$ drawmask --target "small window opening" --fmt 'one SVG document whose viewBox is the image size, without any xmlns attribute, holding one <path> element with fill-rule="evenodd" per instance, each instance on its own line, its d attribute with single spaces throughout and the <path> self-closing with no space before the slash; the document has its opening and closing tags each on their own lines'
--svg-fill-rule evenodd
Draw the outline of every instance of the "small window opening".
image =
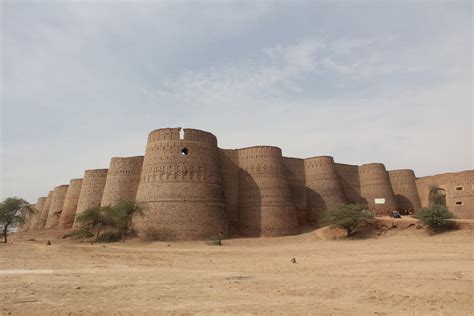
<svg viewBox="0 0 474 316">
<path fill-rule="evenodd" d="M 187 149 L 186 147 L 181 150 L 181 155 L 185 155 L 184 156 L 188 155 L 188 147 Z"/>
<path fill-rule="evenodd" d="M 457 186 L 456 189 L 458 191 L 462 191 L 463 190 L 463 186 Z"/>
<path fill-rule="evenodd" d="M 455 204 L 459 206 L 464 204 L 463 203 L 462 201 L 461 201 L 456 201 Z"/>
</svg>

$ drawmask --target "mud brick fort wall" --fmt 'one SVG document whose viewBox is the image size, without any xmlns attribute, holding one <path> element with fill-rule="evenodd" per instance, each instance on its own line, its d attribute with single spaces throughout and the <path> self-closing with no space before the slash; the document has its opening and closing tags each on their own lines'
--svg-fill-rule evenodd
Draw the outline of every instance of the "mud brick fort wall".
<svg viewBox="0 0 474 316">
<path fill-rule="evenodd" d="M 135 157 L 115 157 L 111 159 L 107 175 L 103 194 L 101 202 L 101 206 L 112 206 L 123 200 L 135 200 L 140 178 L 144 156 L 137 156 Z"/>
<path fill-rule="evenodd" d="M 61 185 L 56 187 L 55 186 L 53 193 L 51 201 L 46 224 L 45 228 L 53 228 L 58 225 L 60 216 L 62 212 L 65 198 L 69 185 Z"/>
<path fill-rule="evenodd" d="M 195 129 L 163 128 L 152 131 L 149 135 L 144 156 L 111 158 L 109 169 L 85 170 L 84 179 L 73 179 L 68 186 L 60 186 L 37 202 L 37 212 L 32 219 L 29 229 L 48 227 L 71 228 L 76 215 L 91 207 L 114 205 L 122 200 L 134 200 L 143 205 L 145 216 L 134 218 L 134 228 L 140 237 L 167 240 L 196 240 L 232 234 L 247 236 L 279 236 L 297 234 L 304 225 L 318 225 L 324 213 L 333 205 L 345 203 L 364 203 L 378 215 L 386 215 L 391 211 L 413 212 L 431 204 L 433 187 L 444 196 L 447 206 L 458 218 L 474 218 L 474 170 L 416 178 L 414 171 L 409 169 L 387 171 L 383 163 L 372 163 L 359 166 L 335 162 L 332 156 L 323 156 L 305 158 L 283 157 L 281 148 L 270 146 L 259 146 L 237 149 L 223 149 L 218 147 L 217 138 L 211 133 Z"/>
<path fill-rule="evenodd" d="M 430 205 L 430 193 L 432 188 L 435 187 L 439 189 L 440 193 L 444 195 L 446 204 L 452 213 L 459 218 L 474 219 L 474 170 L 470 170 L 466 171 L 453 173 L 446 173 L 437 175 L 418 178 L 416 181 L 417 190 L 420 198 L 422 207 L 426 207 Z"/>
<path fill-rule="evenodd" d="M 94 169 L 92 170 L 87 170 L 85 171 L 78 202 L 76 211 L 76 215 L 80 214 L 87 209 L 100 206 L 105 186 L 108 169 Z M 76 221 L 73 225 L 77 226 Z"/>
<path fill-rule="evenodd" d="M 62 212 L 59 221 L 58 227 L 62 229 L 66 229 L 71 227 L 73 225 L 81 191 L 83 180 L 82 178 L 78 179 L 71 179 L 69 185 L 65 198 Z"/>
</svg>

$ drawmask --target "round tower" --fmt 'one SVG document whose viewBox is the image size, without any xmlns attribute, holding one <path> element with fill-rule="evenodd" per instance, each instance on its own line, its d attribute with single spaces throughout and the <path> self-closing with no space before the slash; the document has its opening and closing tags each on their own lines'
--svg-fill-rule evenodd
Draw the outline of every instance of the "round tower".
<svg viewBox="0 0 474 316">
<path fill-rule="evenodd" d="M 310 213 L 310 219 L 316 222 L 320 222 L 324 212 L 334 205 L 347 203 L 341 186 L 339 182 L 333 157 L 327 156 L 319 156 L 317 157 L 308 158 L 304 160 L 306 179 L 308 206 Z"/>
<path fill-rule="evenodd" d="M 51 203 L 51 200 L 53 195 L 53 191 L 50 191 L 48 194 L 46 199 L 37 224 L 37 228 L 44 228 L 45 225 L 47 220 Z"/>
<path fill-rule="evenodd" d="M 63 207 L 63 211 L 61 214 L 58 227 L 62 229 L 66 229 L 71 228 L 74 222 L 76 212 L 83 181 L 81 177 L 80 179 L 71 179 L 69 185 L 65 198 Z"/>
<path fill-rule="evenodd" d="M 139 236 L 143 238 L 166 240 L 191 240 L 206 239 L 218 235 L 227 236 L 227 220 L 224 199 L 219 151 L 216 138 L 213 134 L 203 131 L 192 129 L 184 129 L 184 139 L 180 137 L 181 128 L 165 128 L 152 131 L 149 135 L 136 200 L 144 206 L 145 216 L 138 216 L 134 219 L 135 227 Z"/>
<path fill-rule="evenodd" d="M 379 163 L 362 164 L 359 168 L 360 182 L 361 197 L 367 202 L 369 209 L 373 211 L 378 215 L 386 215 L 390 211 L 397 210 L 398 206 L 396 200 L 393 190 L 391 186 L 389 176 L 383 164 Z"/>
<path fill-rule="evenodd" d="M 297 215 L 295 207 L 292 203 L 292 199 L 280 148 L 268 146 L 256 146 L 238 150 L 240 171 L 239 182 L 239 222 L 238 220 L 239 231 L 242 235 L 253 236 L 283 236 L 297 233 L 298 227 Z"/>
<path fill-rule="evenodd" d="M 76 211 L 76 215 L 80 214 L 86 209 L 100 206 L 105 185 L 108 169 L 94 169 L 90 170 L 85 170 L 83 181 Z M 75 220 L 74 222 L 74 226 L 78 226 Z"/>
<path fill-rule="evenodd" d="M 64 201 L 68 187 L 68 185 L 61 185 L 54 188 L 47 220 L 45 228 L 49 229 L 52 228 L 56 228 L 59 222 L 59 219 L 63 209 Z"/>
<path fill-rule="evenodd" d="M 101 203 L 101 206 L 112 206 L 123 200 L 135 201 L 137 191 L 144 157 L 142 156 L 137 156 L 133 157 L 114 157 L 111 159 L 108 173 Z"/>
<path fill-rule="evenodd" d="M 41 197 L 37 199 L 37 202 L 34 209 L 35 211 L 34 215 L 33 216 L 29 225 L 29 229 L 33 229 L 37 228 L 38 222 L 41 215 L 42 210 L 45 204 L 47 198 L 45 197 Z"/>
<path fill-rule="evenodd" d="M 414 171 L 409 169 L 404 169 L 400 170 L 395 170 L 389 171 L 389 176 L 392 187 L 400 210 L 406 212 L 413 212 L 421 208 L 421 204 L 416 184 L 416 179 Z"/>
</svg>

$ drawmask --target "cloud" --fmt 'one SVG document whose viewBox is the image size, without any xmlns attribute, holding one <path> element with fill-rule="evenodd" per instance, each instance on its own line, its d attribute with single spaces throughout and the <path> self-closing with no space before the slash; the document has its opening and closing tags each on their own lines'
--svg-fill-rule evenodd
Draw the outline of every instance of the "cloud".
<svg viewBox="0 0 474 316">
<path fill-rule="evenodd" d="M 280 146 L 286 155 L 302 157 L 324 154 L 334 156 L 339 162 L 358 163 L 382 161 L 390 168 L 414 168 L 418 175 L 472 168 L 472 16 L 470 4 L 410 3 L 376 5 L 372 3 L 284 2 L 138 2 L 18 2 L 2 2 L 2 161 L 2 196 L 20 195 L 32 200 L 71 178 L 80 177 L 84 169 L 106 167 L 111 157 L 143 154 L 148 131 L 159 127 L 176 126 L 200 128 L 217 134 L 221 147 L 232 148 L 263 144 Z"/>
</svg>

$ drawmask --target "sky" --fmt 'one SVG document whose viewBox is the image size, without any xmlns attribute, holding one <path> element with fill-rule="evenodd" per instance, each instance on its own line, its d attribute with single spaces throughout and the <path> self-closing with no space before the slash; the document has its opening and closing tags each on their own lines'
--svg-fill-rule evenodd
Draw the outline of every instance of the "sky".
<svg viewBox="0 0 474 316">
<path fill-rule="evenodd" d="M 41 1 L 1 0 L 1 198 L 20 196 L 33 203 L 56 186 L 69 183 L 69 179 L 82 177 L 85 169 L 107 168 L 111 157 L 144 155 L 147 135 L 153 129 L 168 127 L 198 128 L 217 135 L 220 148 L 239 148 L 257 145 L 273 145 L 282 148 L 284 156 L 305 158 L 322 155 L 332 155 L 336 162 L 355 164 L 383 162 L 388 170 L 410 168 L 419 176 L 473 169 L 473 30 L 473 5 L 471 1 L 163 1 Z"/>
</svg>

